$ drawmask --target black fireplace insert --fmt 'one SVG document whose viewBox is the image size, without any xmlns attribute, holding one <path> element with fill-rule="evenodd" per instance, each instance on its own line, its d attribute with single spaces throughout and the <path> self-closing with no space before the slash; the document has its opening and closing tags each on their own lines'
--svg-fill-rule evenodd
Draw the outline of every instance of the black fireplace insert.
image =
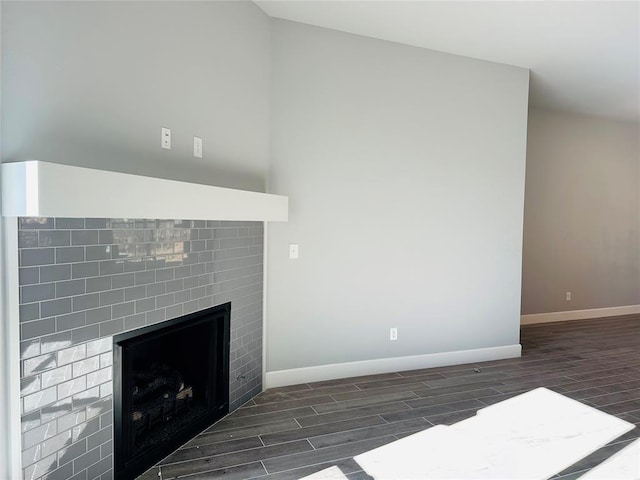
<svg viewBox="0 0 640 480">
<path fill-rule="evenodd" d="M 229 408 L 229 388 L 230 302 L 215 307 L 113 337 L 115 476 L 117 480 L 133 479 L 227 413 Z"/>
</svg>

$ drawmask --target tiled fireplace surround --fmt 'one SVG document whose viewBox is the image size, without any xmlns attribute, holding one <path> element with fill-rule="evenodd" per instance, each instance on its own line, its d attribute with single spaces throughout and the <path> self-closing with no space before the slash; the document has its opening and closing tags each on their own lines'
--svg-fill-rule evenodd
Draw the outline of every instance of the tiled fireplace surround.
<svg viewBox="0 0 640 480">
<path fill-rule="evenodd" d="M 78 218 L 29 218 L 18 218 L 18 241 L 20 297 L 21 387 L 23 474 L 26 479 L 109 479 L 113 477 L 112 335 L 177 317 L 215 305 L 231 301 L 230 392 L 231 411 L 261 391 L 262 359 L 263 223 L 190 220 L 145 220 Z"/>
</svg>

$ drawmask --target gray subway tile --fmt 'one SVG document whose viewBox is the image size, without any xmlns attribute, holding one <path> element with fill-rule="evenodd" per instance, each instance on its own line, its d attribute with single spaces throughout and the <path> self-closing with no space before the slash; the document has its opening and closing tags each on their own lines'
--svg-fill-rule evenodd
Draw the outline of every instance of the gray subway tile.
<svg viewBox="0 0 640 480">
<path fill-rule="evenodd" d="M 34 248 L 38 246 L 38 234 L 37 230 L 19 230 L 18 233 L 18 248 Z"/>
<path fill-rule="evenodd" d="M 208 308 L 213 306 L 214 304 L 213 298 L 211 296 L 207 296 L 199 299 L 198 300 L 199 309 L 203 309 Z"/>
<path fill-rule="evenodd" d="M 106 382 L 111 381 L 112 377 L 112 370 L 113 370 L 110 366 L 96 371 L 91 372 L 86 375 L 87 383 L 87 388 L 92 388 L 96 386 Z"/>
<path fill-rule="evenodd" d="M 78 376 L 78 377 L 66 382 L 57 385 L 57 396 L 59 400 L 61 400 L 86 390 L 87 388 L 86 380 L 86 376 Z M 75 363 L 73 367 L 74 378 L 76 375 L 76 365 Z M 89 360 L 85 360 L 78 363 L 86 362 Z"/>
<path fill-rule="evenodd" d="M 216 239 L 231 238 L 238 237 L 239 233 L 238 228 L 232 227 L 228 228 L 216 228 L 214 231 L 214 238 Z"/>
<path fill-rule="evenodd" d="M 196 241 L 191 241 L 191 252 L 199 252 L 204 251 L 206 247 L 206 243 L 205 240 L 194 240 Z"/>
<path fill-rule="evenodd" d="M 76 409 L 87 407 L 87 418 L 91 418 L 89 414 L 89 406 L 100 400 L 100 391 L 99 387 L 94 387 L 73 396 L 73 408 Z M 99 428 L 99 418 L 94 418 L 85 424 L 82 429 L 74 429 L 74 440 L 82 438 L 98 430 Z M 93 431 L 87 431 L 91 427 Z"/>
<path fill-rule="evenodd" d="M 166 319 L 171 319 L 176 318 L 183 315 L 183 309 L 182 304 L 178 304 L 180 305 L 175 305 L 171 307 L 167 307 L 166 310 Z"/>
<path fill-rule="evenodd" d="M 21 425 L 21 433 L 29 432 L 30 430 L 38 428 L 41 424 L 41 415 L 40 411 L 35 411 L 25 415 L 22 415 L 20 419 Z"/>
<path fill-rule="evenodd" d="M 46 353 L 55 352 L 61 350 L 70 346 L 72 342 L 71 341 L 71 332 L 62 332 L 44 336 L 40 340 L 42 354 Z"/>
<path fill-rule="evenodd" d="M 61 383 L 72 379 L 72 370 L 71 365 L 66 365 L 61 367 L 46 371 L 41 374 L 41 378 L 42 388 L 47 388 Z"/>
<path fill-rule="evenodd" d="M 190 292 L 187 290 L 186 290 L 175 293 L 175 302 L 178 303 L 184 303 L 190 301 Z"/>
<path fill-rule="evenodd" d="M 27 341 L 22 341 L 20 344 L 20 359 L 25 359 L 40 355 L 41 352 L 40 347 L 40 340 L 29 340 Z"/>
<path fill-rule="evenodd" d="M 101 454 L 104 458 L 104 456 L 113 455 L 113 440 L 109 440 L 101 445 Z M 106 414 L 101 416 L 101 428 L 106 428 L 107 426 L 112 424 L 112 414 Z M 110 423 L 103 425 L 103 418 Z"/>
<path fill-rule="evenodd" d="M 199 308 L 197 299 L 193 301 L 186 302 L 183 306 L 183 309 L 185 314 L 196 312 Z"/>
<path fill-rule="evenodd" d="M 131 287 L 125 289 L 125 301 L 129 301 L 143 299 L 146 295 L 146 288 L 143 284 L 142 286 Z"/>
<path fill-rule="evenodd" d="M 23 450 L 22 455 L 22 466 L 23 468 L 33 464 L 41 459 L 41 446 L 39 444 L 35 446 L 28 449 Z"/>
<path fill-rule="evenodd" d="M 85 326 L 86 320 L 85 311 L 73 313 L 71 314 L 63 315 L 56 317 L 56 330 L 59 332 Z"/>
<path fill-rule="evenodd" d="M 67 480 L 73 476 L 73 467 L 72 463 L 67 463 L 54 470 L 47 474 L 46 480 Z"/>
<path fill-rule="evenodd" d="M 57 367 L 57 362 L 55 354 L 47 354 L 25 360 L 22 363 L 23 366 L 22 371 L 22 376 L 27 376 L 42 372 Z"/>
<path fill-rule="evenodd" d="M 129 287 L 134 285 L 135 277 L 134 273 L 127 273 L 123 274 L 113 275 L 111 278 L 113 288 L 122 288 Z"/>
<path fill-rule="evenodd" d="M 101 261 L 100 260 L 99 273 L 101 276 L 108 275 L 120 274 L 124 272 L 124 268 L 125 262 L 122 260 L 105 260 Z"/>
<path fill-rule="evenodd" d="M 201 240 L 205 240 L 213 238 L 213 230 L 208 228 L 206 229 L 202 229 L 198 231 L 198 239 Z"/>
<path fill-rule="evenodd" d="M 166 284 L 166 292 L 169 293 L 178 291 L 183 290 L 184 281 L 181 279 L 176 279 L 178 280 L 167 281 Z"/>
<path fill-rule="evenodd" d="M 38 232 L 38 246 L 42 247 L 57 246 L 70 246 L 70 232 L 62 230 L 48 230 L 46 231 L 42 230 Z"/>
<path fill-rule="evenodd" d="M 129 330 L 142 327 L 146 324 L 146 317 L 144 313 L 129 316 L 124 319 L 124 326 L 125 330 Z"/>
<path fill-rule="evenodd" d="M 149 325 L 157 323 L 166 320 L 166 310 L 163 308 L 161 308 L 156 310 L 150 311 L 146 313 L 146 324 Z"/>
<path fill-rule="evenodd" d="M 87 452 L 86 445 L 86 438 L 79 441 L 70 445 L 59 452 L 58 453 L 58 458 L 59 464 L 73 466 L 72 461 L 76 458 L 83 454 Z M 64 478 L 64 480 L 67 480 L 71 478 L 71 474 L 70 476 Z M 82 471 L 86 473 L 86 470 Z"/>
<path fill-rule="evenodd" d="M 71 280 L 71 269 L 70 265 L 65 264 L 61 265 L 53 265 L 40 267 L 40 280 L 42 283 L 49 282 L 67 280 Z"/>
<path fill-rule="evenodd" d="M 198 286 L 198 277 L 196 276 L 191 276 L 189 277 L 184 279 L 183 286 L 184 284 L 184 289 L 191 289 Z"/>
<path fill-rule="evenodd" d="M 24 407 L 24 414 L 40 408 L 51 403 L 55 402 L 57 400 L 56 391 L 56 386 L 44 389 L 36 393 L 23 397 Z"/>
<path fill-rule="evenodd" d="M 145 269 L 148 271 L 160 269 L 164 268 L 166 265 L 166 259 L 163 257 L 156 257 L 152 258 L 147 258 L 145 261 Z"/>
<path fill-rule="evenodd" d="M 87 378 L 84 376 L 89 373 L 94 372 L 100 369 L 100 364 L 98 356 L 93 356 L 77 362 L 73 363 L 73 374 L 74 378 L 76 377 Z M 73 393 L 79 393 L 80 389 L 79 391 Z M 86 388 L 81 389 L 85 390 Z"/>
<path fill-rule="evenodd" d="M 135 311 L 135 302 L 131 301 L 126 303 L 118 304 L 112 306 L 112 310 L 113 318 L 117 318 L 129 315 L 132 315 Z"/>
<path fill-rule="evenodd" d="M 42 387 L 41 382 L 41 377 L 37 375 L 33 375 L 35 376 L 25 377 L 20 379 L 20 395 L 21 397 L 41 390 Z M 43 375 L 47 373 L 49 372 L 44 372 Z"/>
<path fill-rule="evenodd" d="M 174 268 L 164 268 L 156 270 L 156 281 L 160 282 L 162 281 L 173 280 L 174 278 Z"/>
<path fill-rule="evenodd" d="M 86 262 L 82 263 L 72 264 L 72 278 L 82 278 L 98 276 L 99 274 L 99 262 Z"/>
<path fill-rule="evenodd" d="M 85 359 L 87 355 L 87 349 L 86 345 L 82 344 L 83 345 L 78 345 L 62 350 L 57 353 L 57 361 L 58 365 L 64 365 L 68 364 Z"/>
<path fill-rule="evenodd" d="M 106 306 L 92 309 L 86 311 L 86 324 L 89 325 L 103 322 L 112 319 L 112 306 Z"/>
<path fill-rule="evenodd" d="M 20 251 L 20 266 L 24 267 L 28 266 L 47 265 L 53 264 L 55 260 L 55 250 L 52 248 L 34 248 L 32 249 L 24 249 Z"/>
<path fill-rule="evenodd" d="M 85 227 L 87 230 L 92 229 L 104 229 L 111 228 L 111 220 L 107 218 L 85 218 Z"/>
<path fill-rule="evenodd" d="M 147 285 L 146 290 L 146 295 L 150 297 L 155 296 L 153 297 L 158 296 L 164 294 L 166 291 L 166 284 L 163 282 L 159 283 L 155 283 Z"/>
<path fill-rule="evenodd" d="M 112 280 L 110 276 L 100 277 L 94 277 L 86 279 L 86 285 L 87 293 L 94 292 L 98 292 L 112 289 Z"/>
<path fill-rule="evenodd" d="M 98 325 L 92 325 L 85 327 L 81 328 L 72 330 L 72 342 L 76 344 L 96 339 L 100 336 L 100 330 Z"/>
<path fill-rule="evenodd" d="M 72 230 L 71 233 L 71 241 L 72 245 L 98 245 L 98 232 L 90 230 Z"/>
<path fill-rule="evenodd" d="M 77 458 L 74 462 L 74 471 L 78 472 L 86 469 L 92 465 L 100 461 L 100 448 L 96 446 L 96 448 Z"/>
<path fill-rule="evenodd" d="M 205 287 L 199 287 L 197 288 L 193 288 L 191 291 L 191 298 L 192 300 L 204 297 L 206 295 L 206 291 Z"/>
<path fill-rule="evenodd" d="M 74 441 L 77 441 L 87 437 L 92 434 L 99 430 L 99 418 L 95 418 L 88 421 L 84 424 L 80 426 L 73 429 L 73 437 Z M 97 400 L 97 392 L 100 390 L 96 388 L 87 391 L 89 395 L 84 392 L 73 397 L 75 402 L 76 397 L 79 400 L 83 398 L 87 401 L 93 402 L 95 397 Z M 83 405 L 79 404 L 77 407 L 74 403 L 74 409 Z"/>
<path fill-rule="evenodd" d="M 204 264 L 195 264 L 197 265 L 193 265 L 191 271 L 191 276 L 195 276 L 207 273 L 206 272 L 206 265 Z"/>
<path fill-rule="evenodd" d="M 66 298 L 46 301 L 41 302 L 41 316 L 44 317 L 56 316 L 72 312 L 71 303 L 71 296 Z"/>
<path fill-rule="evenodd" d="M 86 348 L 87 346 L 87 356 L 91 356 L 112 351 L 112 340 L 108 338 L 102 338 L 97 340 L 87 343 Z"/>
<path fill-rule="evenodd" d="M 19 269 L 19 285 L 22 286 L 27 285 L 36 284 L 40 282 L 39 269 L 38 267 L 27 267 Z"/>
<path fill-rule="evenodd" d="M 99 233 L 99 243 L 102 244 L 110 244 L 114 243 L 113 231 L 111 230 L 100 230 Z"/>
<path fill-rule="evenodd" d="M 112 290 L 100 293 L 100 306 L 111 305 L 124 302 L 124 296 L 125 289 L 118 289 L 116 290 Z"/>
<path fill-rule="evenodd" d="M 57 431 L 56 422 L 49 422 L 28 431 L 23 434 L 23 440 L 25 448 L 30 448 L 42 442 L 43 441 L 56 435 Z"/>
<path fill-rule="evenodd" d="M 54 225 L 54 217 L 19 217 L 19 229 L 52 229 Z"/>
<path fill-rule="evenodd" d="M 56 298 L 85 294 L 85 280 L 81 279 L 79 280 L 71 280 L 59 282 L 56 282 Z"/>
<path fill-rule="evenodd" d="M 140 313 L 145 312 L 156 309 L 155 300 L 155 298 L 147 298 L 136 301 L 135 304 L 136 313 Z"/>
<path fill-rule="evenodd" d="M 55 218 L 55 228 L 64 230 L 77 229 L 84 229 L 85 223 L 84 218 L 63 218 Z"/>
<path fill-rule="evenodd" d="M 55 249 L 55 264 L 73 263 L 82 262 L 85 260 L 85 251 L 84 247 L 61 247 Z"/>
<path fill-rule="evenodd" d="M 156 304 L 157 308 L 162 308 L 170 306 L 174 304 L 175 304 L 175 296 L 172 292 L 168 294 L 162 295 L 157 297 L 156 300 Z"/>
<path fill-rule="evenodd" d="M 113 460 L 112 456 L 108 456 L 88 468 L 88 478 L 94 479 L 108 472 L 112 467 Z"/>
<path fill-rule="evenodd" d="M 176 279 L 179 279 L 189 277 L 191 274 L 191 267 L 192 266 L 189 265 L 181 267 L 177 267 L 173 270 L 175 270 L 174 274 Z"/>
<path fill-rule="evenodd" d="M 154 269 L 149 271 L 144 271 L 135 273 L 135 284 L 138 285 L 146 284 L 155 282 L 155 273 Z"/>
<path fill-rule="evenodd" d="M 122 318 L 100 324 L 100 336 L 114 335 L 120 333 L 124 330 L 124 322 Z"/>
<path fill-rule="evenodd" d="M 88 472 L 86 469 L 76 474 L 72 477 L 67 480 L 89 480 L 87 474 L 88 476 Z M 94 480 L 99 480 L 97 479 L 91 479 Z M 102 478 L 99 479 L 102 480 Z"/>
<path fill-rule="evenodd" d="M 46 318 L 48 319 L 26 322 L 21 325 L 22 335 L 22 340 L 26 340 L 37 337 L 53 333 L 55 332 L 55 318 Z"/>
<path fill-rule="evenodd" d="M 40 316 L 40 307 L 39 303 L 30 303 L 26 304 L 21 304 L 19 307 L 19 314 L 20 322 L 23 322 L 38 319 Z"/>
<path fill-rule="evenodd" d="M 126 259 L 128 260 L 124 260 L 124 272 L 132 272 L 141 271 L 145 269 L 145 262 L 141 259 Z"/>
<path fill-rule="evenodd" d="M 86 410 L 78 410 L 70 414 L 59 417 L 57 420 L 58 431 L 62 431 L 71 429 L 79 425 L 83 424 L 86 420 Z M 68 368 L 72 368 L 69 365 Z M 70 375 L 69 379 L 72 377 Z"/>
<path fill-rule="evenodd" d="M 60 450 L 65 446 L 71 443 L 71 431 L 65 431 L 47 440 L 42 443 L 42 456 L 48 456 L 58 452 Z"/>
<path fill-rule="evenodd" d="M 89 294 L 76 296 L 72 298 L 73 307 L 73 311 L 78 311 L 96 308 L 99 306 L 99 298 L 100 298 L 98 293 L 91 293 Z"/>
<path fill-rule="evenodd" d="M 111 227 L 114 229 L 129 229 L 134 228 L 135 224 L 135 220 L 131 219 L 117 218 L 112 218 L 111 221 Z"/>
<path fill-rule="evenodd" d="M 97 246 L 86 246 L 86 257 L 87 261 L 104 260 L 111 259 L 111 247 L 108 245 L 101 245 Z"/>
</svg>

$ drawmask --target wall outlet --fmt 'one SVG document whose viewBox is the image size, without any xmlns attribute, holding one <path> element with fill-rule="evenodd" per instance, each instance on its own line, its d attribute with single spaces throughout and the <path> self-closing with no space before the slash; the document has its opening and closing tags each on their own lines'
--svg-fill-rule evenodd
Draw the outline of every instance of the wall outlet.
<svg viewBox="0 0 640 480">
<path fill-rule="evenodd" d="M 198 158 L 202 158 L 203 156 L 203 147 L 202 138 L 195 136 L 193 138 L 193 156 Z"/>
<path fill-rule="evenodd" d="M 397 340 L 397 328 L 390 328 L 390 341 L 393 341 Z"/>
<path fill-rule="evenodd" d="M 161 148 L 169 150 L 171 149 L 171 131 L 170 129 L 165 127 L 161 127 Z"/>
<path fill-rule="evenodd" d="M 298 259 L 299 257 L 299 245 L 297 244 L 290 244 L 289 247 L 289 258 L 292 259 Z"/>
<path fill-rule="evenodd" d="M 568 291 L 566 293 L 566 301 L 571 301 L 572 297 L 572 292 Z"/>
</svg>

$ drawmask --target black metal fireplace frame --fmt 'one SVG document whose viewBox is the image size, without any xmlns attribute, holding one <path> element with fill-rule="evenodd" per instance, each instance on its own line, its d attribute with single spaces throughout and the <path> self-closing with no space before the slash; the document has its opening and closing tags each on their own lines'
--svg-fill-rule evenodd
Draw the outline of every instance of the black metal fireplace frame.
<svg viewBox="0 0 640 480">
<path fill-rule="evenodd" d="M 115 480 L 127 480 L 135 478 L 189 440 L 198 433 L 228 413 L 229 409 L 229 364 L 230 342 L 230 323 L 231 303 L 227 303 L 153 325 L 120 334 L 113 337 L 113 358 L 114 466 Z M 221 359 L 216 356 L 215 347 L 210 350 L 210 363 L 219 374 L 211 387 L 214 391 L 206 392 L 210 403 L 209 411 L 186 428 L 179 431 L 166 442 L 149 448 L 139 455 L 127 458 L 125 450 L 131 441 L 132 435 L 129 428 L 125 423 L 123 413 L 126 407 L 130 408 L 131 397 L 126 395 L 130 388 L 123 385 L 123 370 L 127 361 L 126 347 L 132 342 L 150 335 L 159 333 L 166 334 L 209 321 L 223 322 L 221 329 L 213 328 L 211 341 L 214 345 L 222 343 Z M 223 339 L 218 338 L 221 332 Z"/>
</svg>

